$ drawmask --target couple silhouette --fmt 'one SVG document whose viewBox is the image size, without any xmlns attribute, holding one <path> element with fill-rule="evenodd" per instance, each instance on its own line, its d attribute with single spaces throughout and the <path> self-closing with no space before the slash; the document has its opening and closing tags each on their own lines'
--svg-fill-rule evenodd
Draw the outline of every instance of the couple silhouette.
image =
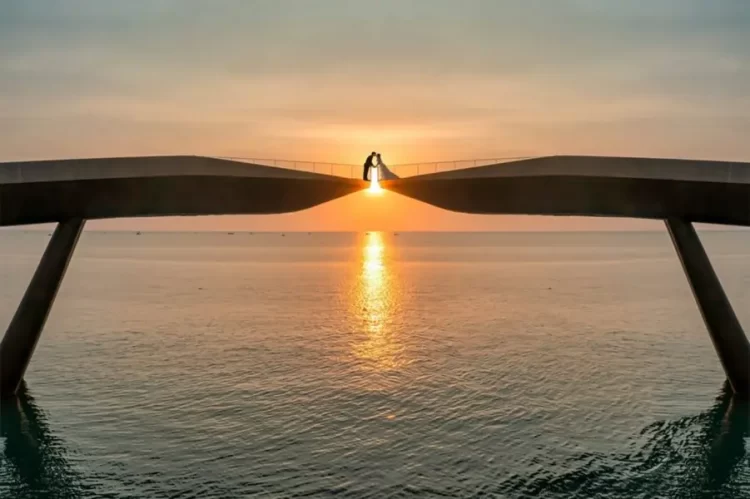
<svg viewBox="0 0 750 499">
<path fill-rule="evenodd" d="M 363 166 L 363 180 L 369 181 L 368 175 L 371 169 L 377 169 L 377 178 L 380 180 L 389 180 L 398 178 L 398 176 L 391 172 L 382 160 L 381 154 L 373 151 L 367 158 Z"/>
</svg>

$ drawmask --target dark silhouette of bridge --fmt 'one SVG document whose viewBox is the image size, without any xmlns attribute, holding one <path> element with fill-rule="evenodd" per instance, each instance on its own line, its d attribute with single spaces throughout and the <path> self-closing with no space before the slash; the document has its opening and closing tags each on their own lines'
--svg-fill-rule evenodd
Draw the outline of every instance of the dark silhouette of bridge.
<svg viewBox="0 0 750 499">
<path fill-rule="evenodd" d="M 53 222 L 58 224 L 0 345 L 0 397 L 11 397 L 18 390 L 86 220 L 129 217 L 234 214 L 267 214 L 300 211 L 369 187 L 365 181 L 352 179 L 356 166 L 316 163 L 292 162 L 294 166 L 267 159 L 266 164 L 209 157 L 171 156 L 40 161 L 0 163 L 0 227 Z M 750 226 L 750 163 L 610 157 L 551 156 L 510 161 L 478 161 L 434 163 L 417 168 L 418 175 L 380 182 L 387 189 L 446 209 L 465 213 L 594 216 L 660 219 L 664 220 L 730 385 L 741 396 L 750 397 L 750 345 L 692 224 L 696 222 Z M 398 164 L 390 167 L 398 174 Z"/>
</svg>

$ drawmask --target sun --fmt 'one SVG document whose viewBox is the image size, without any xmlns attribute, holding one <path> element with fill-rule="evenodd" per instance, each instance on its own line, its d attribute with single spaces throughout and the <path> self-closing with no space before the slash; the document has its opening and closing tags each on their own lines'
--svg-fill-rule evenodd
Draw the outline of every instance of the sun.
<svg viewBox="0 0 750 499">
<path fill-rule="evenodd" d="M 378 176 L 378 169 L 374 167 L 371 171 L 371 177 L 370 186 L 367 192 L 374 195 L 381 195 L 383 192 L 383 190 L 379 183 Z"/>
</svg>

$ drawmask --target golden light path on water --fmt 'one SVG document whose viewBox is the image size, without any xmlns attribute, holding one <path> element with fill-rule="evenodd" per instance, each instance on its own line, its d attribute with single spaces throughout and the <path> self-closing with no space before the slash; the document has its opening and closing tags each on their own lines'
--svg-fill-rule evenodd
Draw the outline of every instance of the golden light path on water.
<svg viewBox="0 0 750 499">
<path fill-rule="evenodd" d="M 387 253 L 389 249 L 386 245 L 384 235 L 379 232 L 371 232 L 364 236 L 362 251 L 362 260 L 355 291 L 352 296 L 353 308 L 357 315 L 358 323 L 361 327 L 362 340 L 354 343 L 353 350 L 354 356 L 361 361 L 364 368 L 379 371 L 397 370 L 408 363 L 400 333 L 394 326 L 394 320 L 399 310 L 400 288 L 388 263 Z"/>
</svg>

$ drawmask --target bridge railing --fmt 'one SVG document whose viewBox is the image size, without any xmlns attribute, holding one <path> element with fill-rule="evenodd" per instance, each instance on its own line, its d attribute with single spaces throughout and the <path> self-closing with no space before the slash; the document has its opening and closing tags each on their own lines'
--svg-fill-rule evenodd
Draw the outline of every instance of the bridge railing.
<svg viewBox="0 0 750 499">
<path fill-rule="evenodd" d="M 363 165 L 281 159 L 222 156 L 217 158 L 288 169 L 335 176 L 346 178 L 361 178 Z M 515 157 L 505 157 L 433 162 L 411 163 L 387 165 L 391 171 L 402 178 L 435 173 L 497 164 L 525 159 L 529 159 L 532 156 L 519 156 Z"/>
<path fill-rule="evenodd" d="M 413 163 L 388 165 L 389 169 L 401 177 L 407 177 L 464 169 L 497 164 L 530 158 L 528 157 L 522 157 L 509 157 L 489 158 L 462 160 Z"/>
<path fill-rule="evenodd" d="M 326 162 L 316 162 L 284 159 L 262 158 L 236 157 L 230 157 L 224 156 L 216 158 L 243 162 L 266 166 L 282 168 L 298 171 L 302 171 L 348 178 L 359 178 L 362 173 L 362 165 L 358 165 Z"/>
</svg>

